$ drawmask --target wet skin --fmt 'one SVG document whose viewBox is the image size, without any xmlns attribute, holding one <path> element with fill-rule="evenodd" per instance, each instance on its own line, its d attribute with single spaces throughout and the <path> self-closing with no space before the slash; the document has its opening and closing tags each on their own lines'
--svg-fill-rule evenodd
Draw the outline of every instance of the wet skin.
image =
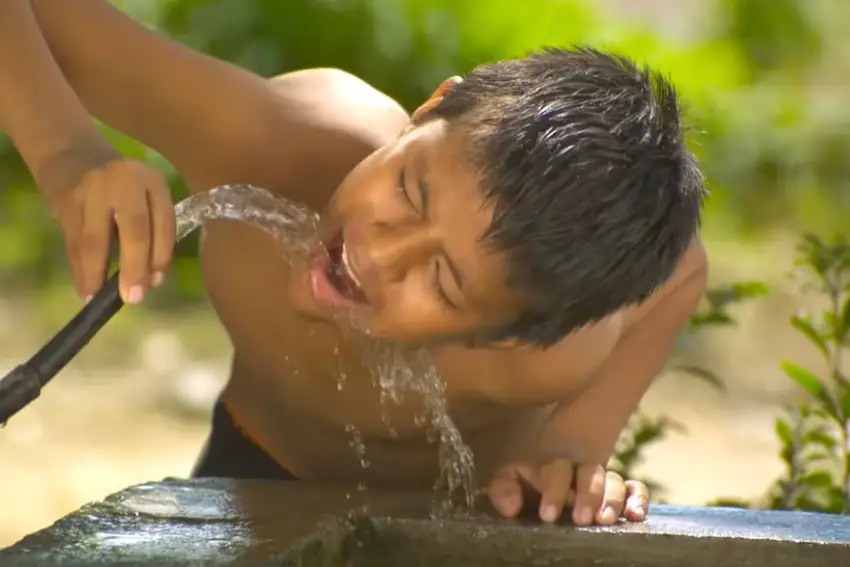
<svg viewBox="0 0 850 567">
<path fill-rule="evenodd" d="M 462 136 L 453 135 L 444 121 L 432 121 L 406 131 L 396 141 L 380 149 L 361 162 L 343 181 L 322 213 L 322 232 L 324 242 L 345 243 L 348 269 L 363 290 L 364 301 L 352 301 L 340 295 L 326 276 L 327 262 L 319 262 L 294 271 L 291 299 L 299 312 L 328 319 L 338 309 L 358 308 L 366 314 L 366 326 L 374 337 L 412 345 L 433 344 L 502 327 L 521 314 L 523 298 L 506 284 L 506 265 L 498 253 L 488 250 L 482 241 L 492 219 L 492 205 L 484 200 L 478 177 L 465 162 Z"/>
<path fill-rule="evenodd" d="M 645 303 L 619 311 L 546 349 L 510 342 L 470 350 L 456 337 L 499 327 L 516 316 L 528 300 L 506 285 L 504 259 L 480 243 L 493 211 L 483 197 L 476 170 L 465 160 L 464 139 L 438 120 L 425 120 L 417 127 L 396 102 L 350 74 L 328 69 L 299 71 L 268 80 L 194 52 L 149 31 L 100 0 L 78 0 L 73 3 L 32 0 L 31 4 L 56 64 L 33 55 L 44 44 L 18 36 L 13 44 L 35 86 L 67 81 L 88 112 L 161 153 L 176 167 L 193 193 L 227 183 L 253 183 L 323 212 L 322 233 L 328 245 L 344 240 L 350 274 L 362 283 L 367 325 L 374 337 L 410 345 L 425 344 L 445 384 L 449 411 L 475 455 L 477 477 L 504 516 L 515 516 L 523 485 L 542 493 L 540 516 L 548 522 L 570 503 L 574 521 L 612 523 L 630 494 L 639 502 L 625 511 L 637 520 L 645 513 L 645 496 L 606 476 L 604 466 L 624 425 L 667 358 L 704 290 L 707 264 L 702 246 L 696 240 L 671 278 Z M 333 313 L 351 308 L 332 287 L 323 267 L 311 261 L 291 266 L 277 243 L 258 229 L 222 220 L 205 228 L 200 257 L 208 296 L 234 347 L 232 373 L 222 397 L 239 423 L 281 464 L 303 479 L 429 488 L 437 474 L 437 451 L 414 416 L 424 412 L 421 397 L 408 395 L 398 404 L 384 405 L 364 354 L 364 340 L 338 327 Z M 103 164 L 81 149 L 76 173 L 97 165 L 70 193 L 79 208 L 100 212 L 86 229 L 111 226 L 114 218 L 151 218 L 150 229 L 121 240 L 122 274 L 136 273 L 147 286 L 162 264 L 148 266 L 150 253 L 167 241 L 166 213 L 148 212 L 146 198 L 169 194 L 164 182 L 143 165 L 118 158 Z M 75 109 L 55 87 L 34 98 L 35 87 L 21 90 L 9 119 L 15 143 L 35 171 L 56 140 L 76 140 L 76 135 L 24 122 L 50 116 L 47 109 Z M 89 250 L 79 257 L 86 294 L 103 267 L 102 256 Z M 351 447 L 350 425 L 362 432 L 370 464 L 365 470 Z M 21 1 L 2 6 L 0 22 L 24 17 Z M 451 86 L 449 79 L 420 108 L 420 119 Z M 6 99 L 27 79 L 3 81 Z M 616 503 L 613 520 L 602 504 Z M 21 23 L 9 30 L 32 30 Z"/>
</svg>

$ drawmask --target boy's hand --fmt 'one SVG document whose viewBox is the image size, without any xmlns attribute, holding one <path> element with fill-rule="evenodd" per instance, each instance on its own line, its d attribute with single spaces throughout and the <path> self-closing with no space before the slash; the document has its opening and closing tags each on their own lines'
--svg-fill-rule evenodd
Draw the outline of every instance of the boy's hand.
<svg viewBox="0 0 850 567">
<path fill-rule="evenodd" d="M 170 191 L 161 173 L 141 163 L 133 160 L 116 157 L 84 171 L 75 187 L 51 193 L 49 200 L 50 207 L 56 215 L 64 232 L 65 245 L 77 291 L 86 301 L 99 290 L 105 280 L 113 237 L 117 235 L 120 245 L 120 290 L 123 301 L 129 304 L 139 304 L 148 288 L 162 284 L 165 270 L 171 262 L 175 238 L 175 216 Z"/>
<path fill-rule="evenodd" d="M 646 517 L 649 497 L 647 487 L 642 483 L 635 481 L 625 481 L 616 473 L 607 471 L 600 465 L 575 465 L 567 460 L 556 460 L 537 467 L 524 463 L 510 465 L 497 472 L 491 481 L 488 491 L 492 504 L 503 517 L 512 518 L 517 517 L 525 506 L 539 498 L 540 504 L 536 514 L 546 523 L 554 523 L 560 519 L 566 508 L 572 508 L 572 519 L 575 524 L 584 526 L 592 524 L 607 525 L 615 523 L 621 515 L 630 521 L 643 521 Z"/>
</svg>

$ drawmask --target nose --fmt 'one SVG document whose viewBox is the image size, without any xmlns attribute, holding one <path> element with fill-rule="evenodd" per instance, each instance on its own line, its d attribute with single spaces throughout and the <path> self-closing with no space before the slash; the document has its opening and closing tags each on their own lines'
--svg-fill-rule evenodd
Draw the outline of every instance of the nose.
<svg viewBox="0 0 850 567">
<path fill-rule="evenodd" d="M 383 224 L 377 223 L 364 232 L 362 251 L 369 265 L 381 275 L 381 279 L 392 282 L 402 280 L 411 268 L 422 265 L 439 249 L 439 241 L 435 234 L 428 227 L 420 223 L 398 224 Z"/>
</svg>

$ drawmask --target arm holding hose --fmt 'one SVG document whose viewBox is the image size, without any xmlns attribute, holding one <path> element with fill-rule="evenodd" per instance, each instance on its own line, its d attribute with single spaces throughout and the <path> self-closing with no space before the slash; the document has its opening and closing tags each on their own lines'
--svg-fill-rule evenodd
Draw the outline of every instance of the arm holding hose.
<svg viewBox="0 0 850 567">
<path fill-rule="evenodd" d="M 31 172 L 48 206 L 61 224 L 75 285 L 81 297 L 90 298 L 104 283 L 112 237 L 116 231 L 120 238 L 120 291 L 124 302 L 137 303 L 151 284 L 158 284 L 171 258 L 174 241 L 174 219 L 169 190 L 161 175 L 143 164 L 122 158 L 100 135 L 86 108 L 68 82 L 43 36 L 30 0 L 4 0 L 0 5 L 0 129 L 8 134 Z"/>
<path fill-rule="evenodd" d="M 329 195 L 317 195 L 304 180 L 316 177 L 316 147 L 328 147 L 329 136 L 353 147 L 361 129 L 353 127 L 341 135 L 328 133 L 338 130 L 317 107 L 311 92 L 295 92 L 285 97 L 263 77 L 191 50 L 139 24 L 104 0 L 5 0 L 0 3 L 0 52 L 15 52 L 16 61 L 0 59 L 0 81 L 21 84 L 0 102 L 8 111 L 0 126 L 9 133 L 42 187 L 52 187 L 50 203 L 64 229 L 75 284 L 81 297 L 91 297 L 104 282 L 110 242 L 116 227 L 121 241 L 120 284 L 123 301 L 136 304 L 150 285 L 158 285 L 171 258 L 174 241 L 174 219 L 170 194 L 160 174 L 137 162 L 121 159 L 98 135 L 88 114 L 158 151 L 180 172 L 192 192 L 229 183 L 248 183 L 271 188 L 288 187 L 287 196 L 318 209 Z M 56 140 L 57 149 L 33 150 L 34 140 Z M 15 119 L 11 113 L 25 106 L 31 110 Z M 39 112 L 50 107 L 65 120 Z"/>
</svg>

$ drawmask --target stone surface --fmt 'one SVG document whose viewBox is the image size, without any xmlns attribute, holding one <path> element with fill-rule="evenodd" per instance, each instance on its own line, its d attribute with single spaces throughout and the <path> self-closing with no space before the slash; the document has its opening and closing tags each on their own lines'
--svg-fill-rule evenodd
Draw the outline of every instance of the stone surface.
<svg viewBox="0 0 850 567">
<path fill-rule="evenodd" d="M 472 514 L 431 521 L 431 495 L 370 491 L 366 493 L 306 484 L 212 480 L 172 481 L 136 486 L 85 507 L 0 553 L 1 567 L 95 567 L 107 565 L 194 566 L 207 565 L 321 567 L 501 567 L 525 565 L 537 567 L 595 566 L 600 567 L 683 566 L 801 566 L 850 565 L 850 518 L 802 513 L 757 512 L 731 509 L 654 506 L 647 522 L 604 528 L 578 528 L 496 520 L 483 509 Z"/>
</svg>

